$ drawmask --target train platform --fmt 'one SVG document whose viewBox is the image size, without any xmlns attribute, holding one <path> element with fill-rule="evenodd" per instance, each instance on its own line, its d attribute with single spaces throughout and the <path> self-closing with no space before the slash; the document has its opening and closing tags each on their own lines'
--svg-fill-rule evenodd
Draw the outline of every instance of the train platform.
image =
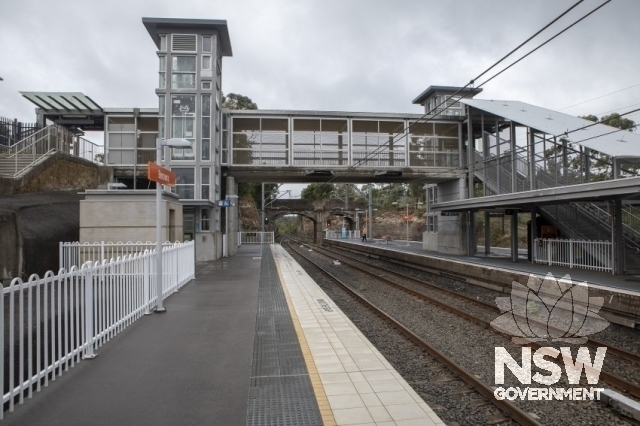
<svg viewBox="0 0 640 426">
<path fill-rule="evenodd" d="M 640 276 L 634 275 L 615 275 L 605 272 L 532 263 L 527 258 L 527 251 L 520 249 L 517 262 L 511 261 L 510 249 L 492 247 L 488 255 L 484 253 L 484 247 L 478 247 L 476 255 L 471 257 L 458 255 L 450 255 L 424 249 L 421 242 L 410 241 L 408 245 L 406 240 L 384 241 L 380 240 L 366 241 L 342 239 L 336 241 L 365 246 L 382 248 L 386 250 L 409 252 L 423 256 L 454 260 L 459 262 L 483 265 L 489 268 L 497 268 L 529 274 L 535 274 L 539 276 L 544 276 L 550 273 L 558 279 L 568 275 L 576 282 L 585 282 L 590 285 L 595 285 L 640 294 Z"/>
<path fill-rule="evenodd" d="M 165 301 L 166 313 L 144 316 L 99 349 L 96 358 L 81 362 L 10 413 L 0 423 L 6 425 L 111 425 L 115 424 L 196 425 L 440 425 L 444 424 L 295 261 L 279 246 L 243 245 L 236 256 L 197 265 L 195 279 Z"/>
</svg>

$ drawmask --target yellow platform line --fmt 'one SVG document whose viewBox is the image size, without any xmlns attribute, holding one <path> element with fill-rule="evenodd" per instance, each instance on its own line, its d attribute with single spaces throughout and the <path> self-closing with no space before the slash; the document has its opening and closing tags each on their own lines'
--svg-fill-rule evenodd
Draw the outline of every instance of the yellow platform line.
<svg viewBox="0 0 640 426">
<path fill-rule="evenodd" d="M 283 277 L 280 267 L 277 267 L 278 272 L 285 297 L 292 319 L 293 323 L 305 361 L 319 408 L 324 426 L 336 426 L 337 424 L 331 409 L 312 355 L 305 336 L 298 318 Z"/>
</svg>

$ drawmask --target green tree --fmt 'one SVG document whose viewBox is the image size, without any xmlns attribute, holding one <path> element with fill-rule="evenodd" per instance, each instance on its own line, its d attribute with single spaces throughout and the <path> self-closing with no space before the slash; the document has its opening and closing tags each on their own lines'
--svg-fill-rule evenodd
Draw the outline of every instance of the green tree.
<svg viewBox="0 0 640 426">
<path fill-rule="evenodd" d="M 311 183 L 304 188 L 301 192 L 301 198 L 304 199 L 314 200 L 321 199 L 329 199 L 334 191 L 336 187 L 334 184 L 328 183 Z"/>
<path fill-rule="evenodd" d="M 252 101 L 249 97 L 239 94 L 233 93 L 229 93 L 227 96 L 223 95 L 222 100 L 223 108 L 234 110 L 254 110 L 258 109 L 257 104 Z"/>
<path fill-rule="evenodd" d="M 622 130 L 632 131 L 636 129 L 636 125 L 634 121 L 626 118 L 621 117 L 618 113 L 613 113 L 602 117 L 601 116 L 600 123 L 604 124 L 621 129 Z M 587 117 L 593 117 L 592 115 Z"/>
<path fill-rule="evenodd" d="M 223 108 L 234 110 L 255 110 L 259 107 L 248 97 L 240 94 L 231 93 L 222 97 Z M 261 183 L 251 183 L 241 182 L 238 186 L 239 196 L 247 196 L 253 198 L 257 207 L 262 209 L 262 187 Z M 241 134 L 239 135 L 233 135 L 233 148 L 250 148 L 251 144 L 246 135 Z M 265 184 L 265 200 L 268 200 L 277 194 L 277 184 Z M 252 164 L 252 159 L 251 152 L 242 151 L 243 159 L 242 164 Z M 233 151 L 231 154 L 234 155 Z"/>
</svg>

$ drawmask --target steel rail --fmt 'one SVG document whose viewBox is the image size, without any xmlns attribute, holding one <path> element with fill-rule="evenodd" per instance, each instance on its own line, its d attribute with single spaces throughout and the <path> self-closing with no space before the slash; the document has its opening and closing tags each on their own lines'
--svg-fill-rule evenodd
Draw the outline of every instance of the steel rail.
<svg viewBox="0 0 640 426">
<path fill-rule="evenodd" d="M 468 320 L 496 333 L 506 337 L 507 335 L 493 328 L 489 321 L 483 319 L 424 294 L 408 288 L 400 284 L 395 283 L 387 278 L 381 276 L 372 272 L 363 270 L 356 266 L 348 265 L 353 268 L 377 278 L 415 297 L 419 298 L 435 305 L 443 309 L 451 312 L 460 317 Z M 605 371 L 601 371 L 600 376 L 605 382 L 640 399 L 640 385 L 633 383 L 614 374 Z M 537 350 L 544 346 L 536 342 L 532 342 L 527 345 Z M 327 254 L 322 253 L 318 250 L 319 253 L 328 257 Z M 383 270 L 387 273 L 391 271 Z"/>
<path fill-rule="evenodd" d="M 413 282 L 419 285 L 422 285 L 472 303 L 476 305 L 484 307 L 500 314 L 502 313 L 496 305 L 482 300 L 474 299 L 473 297 L 450 290 L 429 282 L 418 279 L 402 273 L 387 270 L 378 266 L 367 263 L 342 253 L 329 252 L 358 263 L 366 265 L 371 268 L 379 270 Z M 618 357 L 634 363 L 640 365 L 640 355 L 623 348 L 606 343 L 598 339 L 588 337 L 586 344 L 592 348 L 603 347 L 607 347 L 607 354 L 612 354 Z M 560 332 L 563 331 L 552 325 L 542 323 L 532 318 L 527 318 L 527 321 L 537 325 L 547 327 L 551 330 Z M 360 270 L 365 271 L 356 265 L 349 263 L 349 265 Z M 326 249 L 316 248 L 319 252 L 323 251 L 327 252 Z M 514 313 L 515 316 L 523 320 L 523 317 Z M 405 264 L 400 266 L 408 267 Z M 375 275 L 377 278 L 381 275 Z"/>
<path fill-rule="evenodd" d="M 494 396 L 494 390 L 483 383 L 463 367 L 453 361 L 443 353 L 428 343 L 419 336 L 353 290 L 327 270 L 306 256 L 289 244 L 289 247 L 295 252 L 317 268 L 325 275 L 332 279 L 344 290 L 352 296 L 359 302 L 398 329 L 420 347 L 426 351 L 438 361 L 443 364 L 452 372 L 486 398 L 501 411 L 509 416 L 521 425 L 525 425 L 540 426 L 539 422 L 507 400 L 497 400 Z"/>
</svg>

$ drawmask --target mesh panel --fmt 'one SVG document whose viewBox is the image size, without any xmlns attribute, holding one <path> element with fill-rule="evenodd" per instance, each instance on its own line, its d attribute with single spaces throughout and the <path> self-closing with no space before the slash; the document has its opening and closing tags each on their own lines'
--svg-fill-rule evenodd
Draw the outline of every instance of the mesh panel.
<svg viewBox="0 0 640 426">
<path fill-rule="evenodd" d="M 263 249 L 258 299 L 258 307 L 251 379 L 248 400 L 247 425 L 265 426 L 288 425 L 322 425 L 322 420 L 308 373 L 279 278 L 270 248 L 266 245 Z"/>
</svg>

